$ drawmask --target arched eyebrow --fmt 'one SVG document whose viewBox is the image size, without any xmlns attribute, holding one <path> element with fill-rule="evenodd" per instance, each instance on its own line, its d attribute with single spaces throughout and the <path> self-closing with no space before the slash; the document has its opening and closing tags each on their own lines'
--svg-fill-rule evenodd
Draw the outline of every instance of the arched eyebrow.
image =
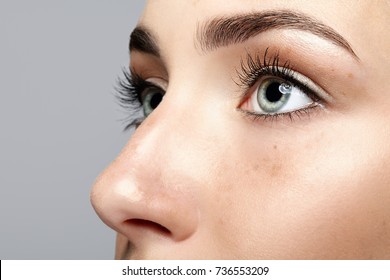
<svg viewBox="0 0 390 280">
<path fill-rule="evenodd" d="M 130 52 L 135 50 L 154 55 L 155 56 L 160 57 L 160 53 L 159 48 L 157 44 L 157 40 L 155 38 L 147 28 L 142 26 L 137 26 L 132 32 L 130 36 L 129 48 Z"/>
<path fill-rule="evenodd" d="M 342 47 L 350 53 L 353 57 L 358 58 L 348 41 L 344 38 L 332 28 L 309 16 L 299 12 L 288 10 L 273 10 L 269 11 L 257 12 L 246 14 L 240 14 L 227 17 L 223 16 L 215 18 L 198 25 L 196 36 L 196 40 L 202 51 L 211 51 L 221 47 L 227 46 L 244 42 L 249 39 L 261 33 L 274 29 L 293 29 L 308 32 L 327 40 L 338 46 Z"/>
<path fill-rule="evenodd" d="M 200 46 L 201 50 L 205 52 L 214 50 L 218 48 L 245 42 L 247 40 L 261 33 L 274 29 L 293 29 L 308 32 L 327 40 L 340 47 L 348 51 L 354 58 L 359 59 L 347 40 L 338 33 L 332 28 L 309 16 L 299 12 L 288 10 L 272 10 L 245 14 L 241 14 L 230 16 L 217 17 L 198 25 L 196 32 L 195 45 Z M 155 37 L 145 26 L 138 26 L 131 32 L 129 47 L 130 51 L 136 50 L 154 55 L 160 58 L 160 51 Z"/>
</svg>

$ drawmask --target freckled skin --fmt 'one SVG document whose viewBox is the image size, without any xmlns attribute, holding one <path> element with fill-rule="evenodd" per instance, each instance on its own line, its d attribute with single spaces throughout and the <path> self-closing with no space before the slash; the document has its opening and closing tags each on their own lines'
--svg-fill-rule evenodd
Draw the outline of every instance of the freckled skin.
<svg viewBox="0 0 390 280">
<path fill-rule="evenodd" d="M 162 60 L 137 52 L 131 52 L 131 68 L 165 78 L 169 85 L 163 101 L 135 132 L 117 158 L 98 178 L 92 191 L 91 200 L 98 214 L 104 222 L 118 232 L 115 258 L 152 259 L 390 259 L 390 126 L 388 110 L 390 106 L 390 86 L 387 82 L 390 72 L 390 35 L 383 26 L 389 26 L 390 5 L 385 1 L 379 1 L 373 6 L 370 1 L 351 2 L 347 1 L 244 1 L 198 1 L 149 1 L 139 23 L 149 28 L 157 38 Z M 243 101 L 236 95 L 240 90 L 234 80 L 246 50 L 263 52 L 267 48 L 280 51 L 281 59 L 288 60 L 301 74 L 306 76 L 332 96 L 332 100 L 316 111 L 296 118 L 270 121 L 248 119 L 235 109 Z M 205 54 L 200 53 L 193 41 L 198 23 L 218 15 L 227 15 L 280 8 L 298 10 L 311 16 L 330 26 L 348 40 L 358 57 L 358 61 L 335 45 L 311 35 L 282 30 L 269 31 L 240 45 L 227 47 Z M 165 228 L 169 233 L 152 226 L 152 222 Z M 142 222 L 128 223 L 134 219 Z"/>
</svg>

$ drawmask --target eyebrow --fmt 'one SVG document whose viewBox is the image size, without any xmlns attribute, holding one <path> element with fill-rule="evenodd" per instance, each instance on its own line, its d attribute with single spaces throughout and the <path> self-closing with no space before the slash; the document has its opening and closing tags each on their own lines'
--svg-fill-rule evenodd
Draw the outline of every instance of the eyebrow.
<svg viewBox="0 0 390 280">
<path fill-rule="evenodd" d="M 155 56 L 160 57 L 160 52 L 157 44 L 155 38 L 147 28 L 142 26 L 137 26 L 132 32 L 130 36 L 129 49 L 131 51 L 137 50 L 146 53 L 151 54 Z"/>
<path fill-rule="evenodd" d="M 348 41 L 344 38 L 332 28 L 309 16 L 299 12 L 288 10 L 270 10 L 272 11 L 257 12 L 253 13 L 228 16 L 217 17 L 207 21 L 202 24 L 198 24 L 196 32 L 196 43 L 204 52 L 208 51 L 212 51 L 218 48 L 228 46 L 234 44 L 242 43 L 259 34 L 274 29 L 290 29 L 299 30 L 311 33 L 319 37 L 323 38 L 348 51 L 353 57 L 358 58 Z M 160 52 L 157 41 L 150 31 L 145 26 L 137 26 L 130 35 L 129 50 L 133 51 L 137 50 L 146 53 L 160 57 Z"/>
<path fill-rule="evenodd" d="M 311 33 L 332 42 L 332 43 L 345 49 L 356 58 L 358 58 L 347 40 L 345 39 L 332 28 L 309 16 L 299 12 L 288 10 L 272 10 L 270 11 L 258 12 L 246 14 L 241 14 L 228 17 L 219 17 L 206 21 L 203 25 L 198 24 L 196 39 L 200 47 L 204 51 L 211 51 L 224 46 L 241 43 L 263 32 L 274 29 L 289 29 L 300 30 Z"/>
</svg>

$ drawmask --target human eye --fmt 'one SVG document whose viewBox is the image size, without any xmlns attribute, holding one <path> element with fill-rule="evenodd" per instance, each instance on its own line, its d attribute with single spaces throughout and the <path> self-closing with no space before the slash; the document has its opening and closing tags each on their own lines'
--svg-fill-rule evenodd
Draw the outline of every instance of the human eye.
<svg viewBox="0 0 390 280">
<path fill-rule="evenodd" d="M 240 83 L 246 87 L 246 93 L 238 108 L 242 112 L 255 119 L 273 120 L 286 117 L 292 121 L 296 117 L 301 117 L 306 114 L 310 114 L 314 110 L 323 109 L 326 102 L 330 97 L 324 90 L 307 77 L 293 70 L 287 61 L 281 67 L 279 64 L 279 56 L 277 53 L 274 57 L 268 58 L 267 56 L 268 48 L 261 60 L 258 56 L 253 58 L 249 53 L 246 63 L 241 63 L 242 69 L 239 73 Z"/>
<path fill-rule="evenodd" d="M 162 100 L 165 94 L 166 82 L 160 78 L 152 78 L 144 79 L 138 75 L 134 70 L 129 71 L 125 70 L 123 72 L 124 78 L 118 80 L 118 85 L 116 88 L 118 103 L 131 114 L 125 120 L 125 130 L 135 126 L 136 127 L 140 125 L 144 119 L 152 113 L 155 110 Z"/>
</svg>

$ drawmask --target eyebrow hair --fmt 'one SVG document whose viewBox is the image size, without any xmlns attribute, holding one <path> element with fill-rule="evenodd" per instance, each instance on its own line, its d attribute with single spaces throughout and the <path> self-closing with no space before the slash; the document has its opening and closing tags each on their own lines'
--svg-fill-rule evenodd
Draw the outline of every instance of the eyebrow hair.
<svg viewBox="0 0 390 280">
<path fill-rule="evenodd" d="M 230 17 L 225 16 L 214 18 L 201 25 L 199 23 L 197 29 L 196 38 L 197 42 L 203 51 L 211 51 L 221 47 L 233 44 L 241 43 L 263 32 L 274 29 L 292 29 L 306 31 L 330 41 L 334 44 L 343 48 L 353 55 L 356 58 L 358 58 L 347 40 L 345 39 L 332 28 L 309 16 L 299 12 L 288 10 L 270 10 L 268 11 L 245 14 L 234 15 Z"/>
<path fill-rule="evenodd" d="M 130 36 L 129 49 L 130 51 L 137 50 L 142 52 L 147 53 L 160 57 L 160 52 L 158 46 L 154 37 L 146 27 L 141 26 L 137 26 L 132 32 Z"/>
</svg>

